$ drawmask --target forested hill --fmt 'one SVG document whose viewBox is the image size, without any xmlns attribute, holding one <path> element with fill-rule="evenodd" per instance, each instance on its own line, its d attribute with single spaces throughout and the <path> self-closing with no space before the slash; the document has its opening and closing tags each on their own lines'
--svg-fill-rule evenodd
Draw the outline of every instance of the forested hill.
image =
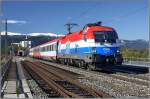
<svg viewBox="0 0 150 99">
<path fill-rule="evenodd" d="M 120 47 L 125 48 L 141 49 L 148 49 L 148 41 L 144 40 L 122 40 L 122 46 Z M 56 38 L 55 36 L 49 36 L 40 35 L 36 36 L 28 36 L 28 40 L 32 42 L 32 47 L 35 46 L 39 45 L 40 44 L 44 43 L 50 40 L 52 40 Z M 15 43 L 19 43 L 21 41 L 26 40 L 25 38 L 27 37 L 24 35 L 8 35 L 7 40 L 8 38 L 8 45 L 12 44 L 11 43 L 11 42 Z M 5 35 L 4 37 L 2 34 L 1 39 L 1 43 L 2 43 L 1 47 L 3 48 L 4 44 Z"/>
<path fill-rule="evenodd" d="M 149 45 L 148 41 L 140 39 L 136 40 L 123 40 L 122 45 L 121 47 L 126 48 L 140 49 L 148 49 L 148 43 Z"/>
<path fill-rule="evenodd" d="M 47 36 L 40 35 L 38 36 L 28 36 L 28 37 L 27 41 L 28 40 L 32 42 L 31 44 L 33 44 L 30 46 L 34 47 L 32 46 L 38 46 L 36 45 L 42 44 L 50 40 L 52 40 L 56 38 L 57 37 Z M 16 35 L 10 36 L 9 34 L 7 38 L 8 44 L 9 47 L 12 42 L 15 43 L 20 43 L 18 42 L 26 40 L 25 38 L 27 37 L 24 35 Z M 4 46 L 5 36 L 2 36 L 1 38 L 2 46 Z"/>
</svg>

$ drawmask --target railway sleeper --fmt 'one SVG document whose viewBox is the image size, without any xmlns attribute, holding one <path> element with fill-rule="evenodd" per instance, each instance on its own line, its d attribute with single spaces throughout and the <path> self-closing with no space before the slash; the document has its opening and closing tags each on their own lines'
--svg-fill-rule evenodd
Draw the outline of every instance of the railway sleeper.
<svg viewBox="0 0 150 99">
<path fill-rule="evenodd" d="M 88 88 L 79 84 L 79 83 L 72 79 L 68 78 L 65 77 L 65 76 L 58 74 L 56 75 L 64 79 L 65 79 L 70 82 L 69 84 L 65 81 L 64 80 L 60 81 L 53 81 L 56 83 L 57 82 L 58 83 L 62 83 L 63 84 L 64 83 L 68 85 L 72 83 L 74 87 L 75 86 L 76 86 L 80 89 L 79 90 L 77 89 L 73 91 L 72 89 L 73 92 L 71 93 L 72 92 L 67 93 L 71 95 L 69 96 L 80 97 L 100 97 L 98 96 L 103 97 L 103 95 L 102 94 L 106 95 L 104 97 L 110 97 L 110 96 L 103 93 L 101 94 L 99 94 L 94 90 L 92 91 Z M 41 72 L 44 70 L 48 70 L 43 67 L 47 67 L 42 65 L 45 65 L 43 64 L 38 64 L 29 62 L 30 66 L 31 65 L 31 69 L 36 72 L 36 70 L 34 69 L 36 66 L 37 64 L 39 67 L 39 68 L 35 68 L 42 73 L 41 76 L 42 74 L 46 76 L 47 74 L 45 72 Z M 63 89 L 63 87 L 61 88 L 60 86 L 62 85 L 58 84 L 60 88 L 64 90 L 65 92 L 69 92 L 68 91 Z M 54 72 L 52 68 L 52 70 L 50 69 L 49 68 L 49 73 L 51 71 L 53 74 L 55 71 Z M 40 68 L 43 68 L 42 71 Z M 32 67 L 33 64 L 35 66 Z M 82 96 L 83 94 L 85 96 Z M 39 75 L 38 72 L 37 74 Z M 79 96 L 80 94 L 81 96 Z M 79 94 L 76 94 L 77 93 Z"/>
<path fill-rule="evenodd" d="M 60 81 L 56 81 L 56 83 L 63 85 L 61 86 L 63 87 L 71 92 L 72 92 L 80 96 L 87 97 L 94 97 L 92 95 L 85 91 L 77 87 L 77 86 L 70 83 L 64 80 Z"/>
<path fill-rule="evenodd" d="M 62 97 L 56 92 L 56 91 L 49 87 L 48 86 L 48 85 L 35 74 L 33 73 L 35 72 L 30 73 L 32 72 L 27 70 L 29 74 L 35 81 L 40 87 L 42 90 L 48 94 L 48 98 Z M 31 93 L 34 94 L 34 92 Z M 26 67 L 25 69 L 27 69 Z"/>
</svg>

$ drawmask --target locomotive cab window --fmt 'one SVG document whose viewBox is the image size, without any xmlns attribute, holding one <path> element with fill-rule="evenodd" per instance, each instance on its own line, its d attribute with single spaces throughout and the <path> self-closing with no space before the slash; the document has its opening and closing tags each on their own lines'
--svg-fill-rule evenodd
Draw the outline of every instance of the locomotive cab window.
<svg viewBox="0 0 150 99">
<path fill-rule="evenodd" d="M 118 36 L 116 32 L 114 31 L 96 31 L 95 33 L 94 31 L 95 42 L 103 42 L 116 43 L 116 39 L 118 39 Z"/>
</svg>

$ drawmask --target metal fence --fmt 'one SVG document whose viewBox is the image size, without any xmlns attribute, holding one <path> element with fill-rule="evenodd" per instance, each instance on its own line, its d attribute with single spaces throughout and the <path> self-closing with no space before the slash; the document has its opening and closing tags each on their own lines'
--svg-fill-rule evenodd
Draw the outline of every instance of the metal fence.
<svg viewBox="0 0 150 99">
<path fill-rule="evenodd" d="M 9 66 L 10 66 L 12 58 L 10 57 L 8 57 L 8 58 L 3 65 L 2 63 L 0 67 L 1 74 L 0 78 L 1 82 L 1 88 L 2 88 L 4 81 L 5 77 L 6 78 Z"/>
<path fill-rule="evenodd" d="M 123 64 L 130 65 L 140 66 L 149 67 L 150 65 L 150 58 L 138 58 L 128 57 L 124 57 L 124 59 Z"/>
</svg>

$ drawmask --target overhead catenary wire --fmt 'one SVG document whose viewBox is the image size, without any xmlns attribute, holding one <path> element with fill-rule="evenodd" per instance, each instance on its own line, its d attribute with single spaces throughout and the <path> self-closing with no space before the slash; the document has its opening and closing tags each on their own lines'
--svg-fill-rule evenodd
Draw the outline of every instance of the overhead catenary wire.
<svg viewBox="0 0 150 99">
<path fill-rule="evenodd" d="M 100 4 L 98 3 L 97 3 L 93 5 L 88 8 L 77 16 L 71 19 L 73 21 L 77 20 L 81 18 L 88 13 L 94 9 L 96 8 L 94 7 L 96 7 Z"/>
<path fill-rule="evenodd" d="M 140 8 L 133 10 L 135 11 L 131 11 L 128 13 L 123 14 L 119 16 L 117 16 L 105 21 L 105 23 L 109 22 L 110 24 L 113 20 L 114 21 L 120 20 L 119 21 L 123 18 L 126 18 L 135 14 L 138 13 L 144 9 L 148 7 L 149 6 L 145 6 Z"/>
<path fill-rule="evenodd" d="M 67 26 L 67 29 L 70 35 L 71 31 L 71 30 L 73 26 L 80 26 L 78 24 L 70 22 L 71 21 L 76 21 L 83 17 L 83 15 L 85 15 L 95 8 L 98 4 L 97 3 L 93 5 L 88 8 L 77 16 L 73 18 L 71 18 L 67 24 L 64 25 Z"/>
<path fill-rule="evenodd" d="M 105 23 L 109 22 L 110 24 L 112 21 L 121 20 L 123 18 L 125 18 L 135 14 L 138 13 L 144 9 L 148 7 L 149 6 L 145 6 L 140 8 L 127 12 L 129 13 L 122 14 L 113 18 L 106 20 Z M 88 8 L 86 8 L 88 9 L 83 12 L 78 16 L 74 18 L 72 18 L 72 22 L 74 20 L 77 20 L 83 17 L 87 14 L 92 10 L 94 10 L 92 9 L 96 7 L 100 4 L 98 3 L 96 3 L 96 4 Z M 94 6 L 94 7 L 93 8 L 93 6 Z"/>
</svg>

